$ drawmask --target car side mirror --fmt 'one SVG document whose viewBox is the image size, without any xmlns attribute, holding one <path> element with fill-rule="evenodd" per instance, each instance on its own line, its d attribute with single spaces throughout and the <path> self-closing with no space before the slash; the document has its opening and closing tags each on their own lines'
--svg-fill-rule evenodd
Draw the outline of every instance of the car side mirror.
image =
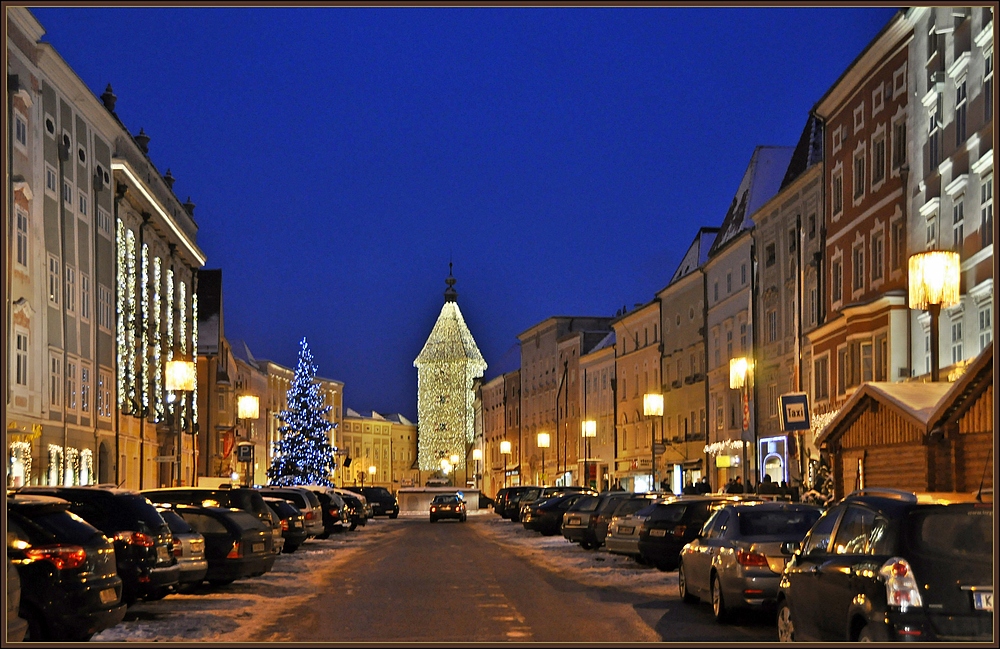
<svg viewBox="0 0 1000 649">
<path fill-rule="evenodd" d="M 794 541 L 788 541 L 782 543 L 780 547 L 781 554 L 790 555 L 796 554 L 800 548 L 800 542 Z"/>
</svg>

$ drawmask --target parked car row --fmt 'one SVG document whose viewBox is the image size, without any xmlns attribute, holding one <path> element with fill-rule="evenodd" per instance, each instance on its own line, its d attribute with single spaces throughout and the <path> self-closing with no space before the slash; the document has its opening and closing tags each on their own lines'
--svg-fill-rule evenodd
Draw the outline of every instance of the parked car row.
<svg viewBox="0 0 1000 649">
<path fill-rule="evenodd" d="M 216 587 L 271 571 L 279 553 L 292 553 L 310 538 L 325 538 L 332 533 L 353 530 L 367 523 L 370 509 L 364 494 L 320 486 L 273 487 L 163 488 L 136 492 L 109 485 L 68 487 L 33 486 L 7 491 L 9 574 L 17 574 L 17 587 L 7 598 L 16 600 L 15 614 L 8 619 L 7 640 L 83 641 L 123 620 L 126 608 L 139 600 L 158 600 L 173 592 L 191 592 L 204 582 Z M 399 508 L 393 501 L 381 500 L 380 511 L 394 518 Z"/>
<path fill-rule="evenodd" d="M 773 612 L 779 641 L 993 641 L 993 601 L 994 517 L 992 494 L 922 494 L 883 488 L 857 490 L 825 511 L 817 506 L 755 497 L 718 494 L 687 496 L 617 492 L 564 494 L 518 509 L 517 502 L 528 494 L 539 494 L 538 487 L 511 487 L 497 493 L 494 509 L 498 515 L 516 520 L 519 516 L 526 528 L 552 534 L 550 520 L 558 511 L 562 536 L 589 551 L 604 546 L 608 552 L 628 556 L 666 571 L 677 570 L 680 596 L 685 603 L 707 602 L 719 623 L 731 622 L 739 609 Z"/>
</svg>

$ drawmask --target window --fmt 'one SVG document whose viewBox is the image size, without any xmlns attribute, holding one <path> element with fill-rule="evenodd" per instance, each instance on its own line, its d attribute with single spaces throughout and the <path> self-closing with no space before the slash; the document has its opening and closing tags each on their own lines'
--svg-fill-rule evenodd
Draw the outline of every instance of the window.
<svg viewBox="0 0 1000 649">
<path fill-rule="evenodd" d="M 727 294 L 730 294 L 732 291 L 732 273 L 730 272 L 728 273 L 727 274 Z"/>
<path fill-rule="evenodd" d="M 872 342 L 867 341 L 860 344 L 860 358 L 861 380 L 865 382 L 870 382 L 874 380 L 874 366 L 873 347 Z"/>
<path fill-rule="evenodd" d="M 110 237 L 111 231 L 112 231 L 110 214 L 102 207 L 98 206 L 97 209 L 97 225 L 98 231 L 105 235 Z"/>
<path fill-rule="evenodd" d="M 727 358 L 733 358 L 733 333 L 731 329 L 726 332 L 727 350 Z"/>
<path fill-rule="evenodd" d="M 980 351 L 985 350 L 992 342 L 992 320 L 991 305 L 980 309 L 978 313 L 979 325 L 979 335 Z"/>
<path fill-rule="evenodd" d="M 838 394 L 843 395 L 846 391 L 850 377 L 848 366 L 849 359 L 848 350 L 846 347 L 838 349 L 837 366 L 838 385 L 837 383 Z"/>
<path fill-rule="evenodd" d="M 57 407 L 61 405 L 61 395 L 62 375 L 60 359 L 54 356 L 50 356 L 50 406 Z"/>
<path fill-rule="evenodd" d="M 65 306 L 67 311 L 71 312 L 75 311 L 76 284 L 75 273 L 75 269 L 71 266 L 67 265 L 65 268 L 65 278 L 66 282 L 65 287 Z"/>
<path fill-rule="evenodd" d="M 872 236 L 871 245 L 871 264 L 872 282 L 882 280 L 884 276 L 884 235 L 880 232 Z"/>
<path fill-rule="evenodd" d="M 90 320 L 90 280 L 89 275 L 81 273 L 80 276 L 80 316 L 85 320 Z"/>
<path fill-rule="evenodd" d="M 67 205 L 72 206 L 73 190 L 72 186 L 68 180 L 63 180 L 63 200 Z"/>
<path fill-rule="evenodd" d="M 765 246 L 765 267 L 770 267 L 774 265 L 776 261 L 776 251 L 774 243 L 770 243 Z"/>
<path fill-rule="evenodd" d="M 15 110 L 14 112 L 15 118 L 15 141 L 21 148 L 25 148 L 27 144 L 27 123 L 26 119 L 19 111 Z"/>
<path fill-rule="evenodd" d="M 967 136 L 967 87 L 966 78 L 956 83 L 955 123 L 956 147 L 960 147 L 965 143 Z"/>
<path fill-rule="evenodd" d="M 831 135 L 832 139 L 832 149 L 834 154 L 838 152 L 842 145 L 843 133 L 840 127 L 832 129 Z"/>
<path fill-rule="evenodd" d="M 818 317 L 818 310 L 817 289 L 813 286 L 809 291 L 809 324 L 816 324 Z"/>
<path fill-rule="evenodd" d="M 724 408 L 720 401 L 722 400 L 717 398 L 716 419 L 716 427 L 718 431 L 724 429 L 725 422 L 724 421 Z"/>
<path fill-rule="evenodd" d="M 896 170 L 906 163 L 906 125 L 905 118 L 901 118 L 893 122 L 892 129 L 893 146 L 892 155 L 892 168 Z"/>
<path fill-rule="evenodd" d="M 941 98 L 939 94 L 936 104 L 929 110 L 929 130 L 928 143 L 929 151 L 928 158 L 931 169 L 929 171 L 936 169 L 940 162 L 940 144 L 939 140 L 940 132 L 940 125 L 939 120 L 941 113 Z"/>
<path fill-rule="evenodd" d="M 963 335 L 962 320 L 958 319 L 953 321 L 951 327 L 951 337 L 952 363 L 957 363 L 963 360 Z"/>
<path fill-rule="evenodd" d="M 81 412 L 89 415 L 90 409 L 90 395 L 91 391 L 90 380 L 90 369 L 84 366 L 81 369 L 80 410 Z"/>
<path fill-rule="evenodd" d="M 982 177 L 981 190 L 981 223 L 980 227 L 981 239 L 981 245 L 984 247 L 993 243 L 993 224 L 992 201 L 992 174 Z"/>
<path fill-rule="evenodd" d="M 893 97 L 894 99 L 906 91 L 906 64 L 904 63 L 900 68 L 896 70 L 893 76 Z"/>
<path fill-rule="evenodd" d="M 77 407 L 77 367 L 75 362 L 67 362 L 66 369 L 66 386 L 67 410 L 72 411 L 76 411 Z"/>
<path fill-rule="evenodd" d="M 865 258 L 864 260 L 864 244 L 854 247 L 852 253 L 852 290 L 857 291 L 862 290 L 864 286 Z"/>
<path fill-rule="evenodd" d="M 766 316 L 767 322 L 768 342 L 773 344 L 777 339 L 777 311 L 772 309 L 768 311 Z"/>
<path fill-rule="evenodd" d="M 226 409 L 226 400 L 227 402 L 225 391 L 219 388 L 218 395 L 218 410 L 223 413 Z"/>
<path fill-rule="evenodd" d="M 865 189 L 865 168 L 866 162 L 865 157 L 865 152 L 863 149 L 855 154 L 853 166 L 854 173 L 853 178 L 853 198 L 857 199 L 864 195 Z"/>
<path fill-rule="evenodd" d="M 110 288 L 100 283 L 98 289 L 98 300 L 99 304 L 98 323 L 100 327 L 108 330 L 112 330 L 112 323 L 111 312 L 112 296 Z"/>
<path fill-rule="evenodd" d="M 796 248 L 796 230 L 792 228 L 789 232 L 788 237 L 789 245 L 788 250 L 790 253 L 795 252 Z"/>
<path fill-rule="evenodd" d="M 860 131 L 864 126 L 864 103 L 861 103 L 854 111 L 853 115 L 853 119 L 854 127 L 853 132 L 856 133 Z"/>
<path fill-rule="evenodd" d="M 746 285 L 747 281 L 747 266 L 744 262 L 741 266 L 741 285 Z"/>
<path fill-rule="evenodd" d="M 27 387 L 28 383 L 28 336 L 26 331 L 16 331 L 15 335 L 16 351 L 16 369 L 15 380 L 16 384 L 23 387 Z"/>
<path fill-rule="evenodd" d="M 747 341 L 748 328 L 746 323 L 740 323 L 740 338 L 741 352 L 745 352 L 747 350 L 748 346 L 747 347 L 748 339 Z"/>
<path fill-rule="evenodd" d="M 874 345 L 875 361 L 875 381 L 888 381 L 888 335 L 883 333 L 876 336 Z"/>
<path fill-rule="evenodd" d="M 886 90 L 884 83 L 880 83 L 872 93 L 872 113 L 873 117 L 883 109 Z"/>
<path fill-rule="evenodd" d="M 19 207 L 15 208 L 16 216 L 16 262 L 18 265 L 26 268 L 28 263 L 29 248 L 28 239 L 28 220 L 26 212 Z"/>
<path fill-rule="evenodd" d="M 713 286 L 713 290 L 714 300 L 717 301 L 719 300 L 719 288 L 718 281 L 715 281 Z"/>
<path fill-rule="evenodd" d="M 938 36 L 935 24 L 934 18 L 932 15 L 928 28 L 927 51 L 927 59 L 930 60 L 938 53 Z"/>
<path fill-rule="evenodd" d="M 110 375 L 104 372 L 99 372 L 97 396 L 97 405 L 98 415 L 106 418 L 110 418 L 112 413 L 111 402 L 111 380 Z"/>
<path fill-rule="evenodd" d="M 831 195 L 832 199 L 832 214 L 837 215 L 843 211 L 843 183 L 842 172 L 839 171 L 833 174 L 832 181 Z"/>
<path fill-rule="evenodd" d="M 831 301 L 834 303 L 839 303 L 842 299 L 842 261 L 838 259 L 831 264 Z"/>
<path fill-rule="evenodd" d="M 872 511 L 858 507 L 849 507 L 846 512 L 838 528 L 837 535 L 833 546 L 836 554 L 863 554 L 867 552 L 869 538 L 872 534 L 875 523 L 875 515 Z"/>
<path fill-rule="evenodd" d="M 61 285 L 60 268 L 59 262 L 55 257 L 50 255 L 49 258 L 49 302 L 54 306 L 58 306 L 59 302 L 59 296 L 62 289 Z"/>
<path fill-rule="evenodd" d="M 872 185 L 874 186 L 885 180 L 885 136 L 883 134 L 876 137 L 873 142 L 872 149 L 873 160 L 872 167 Z"/>
<path fill-rule="evenodd" d="M 811 240 L 815 238 L 816 234 L 816 214 L 814 213 L 808 216 L 807 223 L 808 238 Z"/>
<path fill-rule="evenodd" d="M 810 531 L 803 544 L 803 554 L 810 555 L 824 554 L 828 553 L 832 534 L 841 510 L 835 508 L 824 514 L 816 523 Z"/>
<path fill-rule="evenodd" d="M 814 385 L 814 400 L 819 401 L 829 399 L 829 378 L 828 357 L 824 357 L 814 360 L 814 373 L 813 377 Z"/>
<path fill-rule="evenodd" d="M 993 52 L 991 48 L 990 50 L 984 50 L 984 71 L 982 95 L 984 98 L 984 115 L 987 121 L 991 119 L 992 115 L 993 95 Z"/>
<path fill-rule="evenodd" d="M 900 219 L 892 223 L 890 227 L 891 234 L 892 256 L 892 266 L 893 270 L 898 270 L 904 268 L 905 252 L 905 233 L 903 221 Z"/>
<path fill-rule="evenodd" d="M 47 192 L 53 196 L 55 196 L 57 192 L 57 175 L 54 167 L 46 163 L 45 168 L 45 175 L 46 181 L 45 188 Z"/>
<path fill-rule="evenodd" d="M 85 192 L 79 192 L 79 214 L 82 216 L 87 216 L 89 212 L 89 200 Z"/>
<path fill-rule="evenodd" d="M 953 250 L 957 252 L 961 253 L 964 240 L 964 194 L 956 197 L 953 207 Z"/>
<path fill-rule="evenodd" d="M 927 218 L 925 233 L 925 238 L 926 246 L 928 250 L 932 249 L 936 247 L 937 231 L 937 221 L 936 214 L 932 214 Z"/>
</svg>

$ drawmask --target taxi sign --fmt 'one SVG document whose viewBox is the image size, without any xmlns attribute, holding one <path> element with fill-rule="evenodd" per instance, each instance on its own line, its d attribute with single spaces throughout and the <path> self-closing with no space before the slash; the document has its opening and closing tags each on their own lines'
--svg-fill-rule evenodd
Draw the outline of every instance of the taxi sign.
<svg viewBox="0 0 1000 649">
<path fill-rule="evenodd" d="M 779 409 L 781 416 L 781 431 L 799 431 L 810 430 L 810 413 L 807 393 L 802 392 L 784 394 L 779 397 Z"/>
</svg>

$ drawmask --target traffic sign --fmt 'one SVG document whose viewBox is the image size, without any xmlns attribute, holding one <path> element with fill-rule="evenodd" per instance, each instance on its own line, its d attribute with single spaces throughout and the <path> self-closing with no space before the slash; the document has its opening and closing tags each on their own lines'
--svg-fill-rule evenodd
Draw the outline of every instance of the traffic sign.
<svg viewBox="0 0 1000 649">
<path fill-rule="evenodd" d="M 659 442 L 653 443 L 653 452 L 656 454 L 662 454 L 665 452 L 666 448 L 665 444 Z"/>
<path fill-rule="evenodd" d="M 237 449 L 236 458 L 238 462 L 253 462 L 254 454 L 254 446 L 250 443 L 244 442 L 237 445 Z"/>
<path fill-rule="evenodd" d="M 795 431 L 810 430 L 810 412 L 808 399 L 808 395 L 803 392 L 783 394 L 779 396 L 779 408 L 781 415 L 781 430 L 786 431 Z"/>
</svg>

